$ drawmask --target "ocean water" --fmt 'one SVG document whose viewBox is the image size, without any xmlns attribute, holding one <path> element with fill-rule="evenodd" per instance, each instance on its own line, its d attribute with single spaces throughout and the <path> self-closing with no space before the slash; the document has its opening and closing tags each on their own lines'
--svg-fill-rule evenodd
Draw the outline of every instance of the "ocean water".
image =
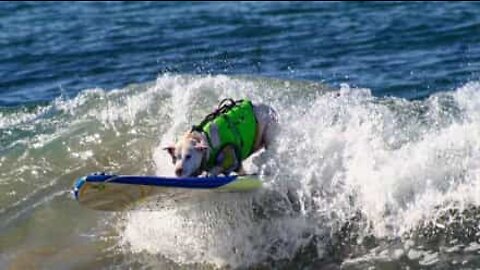
<svg viewBox="0 0 480 270">
<path fill-rule="evenodd" d="M 480 4 L 473 2 L 240 2 L 1 2 L 0 11 L 0 269 L 479 269 L 480 265 Z M 225 97 L 246 98 L 275 107 L 282 125 L 272 148 L 245 161 L 247 171 L 262 173 L 265 188 L 250 194 L 227 194 L 167 203 L 154 198 L 133 211 L 112 213 L 95 211 L 79 206 L 69 194 L 75 178 L 96 171 L 110 171 L 122 174 L 173 174 L 168 156 L 160 149 L 196 123 Z"/>
</svg>

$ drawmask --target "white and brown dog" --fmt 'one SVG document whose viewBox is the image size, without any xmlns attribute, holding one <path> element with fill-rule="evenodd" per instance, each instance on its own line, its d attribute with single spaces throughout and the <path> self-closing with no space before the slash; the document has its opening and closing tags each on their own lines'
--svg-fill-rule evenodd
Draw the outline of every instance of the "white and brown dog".
<svg viewBox="0 0 480 270">
<path fill-rule="evenodd" d="M 271 107 L 264 104 L 253 104 L 247 100 L 234 101 L 228 98 L 229 104 L 224 104 L 225 100 L 220 103 L 217 110 L 207 116 L 199 126 L 194 126 L 190 131 L 186 132 L 176 144 L 163 148 L 171 155 L 172 161 L 175 166 L 175 174 L 179 177 L 197 176 L 201 174 L 211 175 L 228 174 L 234 171 L 240 174 L 245 174 L 241 162 L 262 148 L 267 148 L 272 142 L 275 134 L 278 121 L 276 112 Z"/>
</svg>

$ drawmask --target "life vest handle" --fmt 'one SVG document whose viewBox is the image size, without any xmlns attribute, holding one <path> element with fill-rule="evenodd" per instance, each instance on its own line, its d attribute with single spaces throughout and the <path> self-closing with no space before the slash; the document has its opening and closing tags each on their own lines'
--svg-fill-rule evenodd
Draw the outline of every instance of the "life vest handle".
<svg viewBox="0 0 480 270">
<path fill-rule="evenodd" d="M 236 101 L 231 98 L 226 98 L 222 100 L 221 100 L 219 104 L 215 110 L 211 113 L 206 116 L 200 123 L 199 125 L 193 125 L 191 129 L 191 131 L 202 131 L 203 127 L 209 122 L 216 118 L 218 115 L 223 114 L 227 112 L 232 108 L 236 106 L 239 103 L 243 102 L 243 99 L 239 100 L 236 100 Z M 227 105 L 226 102 L 230 102 Z"/>
</svg>

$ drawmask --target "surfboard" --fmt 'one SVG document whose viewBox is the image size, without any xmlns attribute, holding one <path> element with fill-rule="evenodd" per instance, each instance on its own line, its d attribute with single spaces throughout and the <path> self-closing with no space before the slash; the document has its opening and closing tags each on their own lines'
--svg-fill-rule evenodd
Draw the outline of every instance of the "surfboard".
<svg viewBox="0 0 480 270">
<path fill-rule="evenodd" d="M 184 189 L 200 191 L 231 192 L 242 192 L 255 190 L 261 187 L 262 183 L 258 177 L 254 175 L 248 175 L 242 176 L 234 175 L 230 176 L 200 177 L 188 177 L 184 178 L 155 176 L 125 175 L 119 175 L 103 173 L 94 173 L 77 179 L 73 186 L 72 193 L 75 199 L 82 205 L 92 209 L 106 211 L 121 211 L 152 196 L 157 195 L 172 189 Z"/>
</svg>

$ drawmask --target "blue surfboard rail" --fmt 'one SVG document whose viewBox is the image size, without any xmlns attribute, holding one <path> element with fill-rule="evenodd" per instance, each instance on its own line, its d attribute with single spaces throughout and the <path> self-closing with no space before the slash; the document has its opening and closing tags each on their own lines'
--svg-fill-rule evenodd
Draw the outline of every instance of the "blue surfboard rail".
<svg viewBox="0 0 480 270">
<path fill-rule="evenodd" d="M 148 176 L 126 175 L 119 175 L 104 173 L 95 173 L 79 178 L 74 185 L 74 196 L 78 199 L 78 190 L 86 183 L 108 183 L 127 184 L 142 185 L 164 187 L 186 188 L 195 189 L 208 189 L 217 188 L 227 184 L 233 181 L 238 177 L 237 175 L 231 176 L 207 177 L 184 177 L 184 178 L 160 176 Z"/>
</svg>

